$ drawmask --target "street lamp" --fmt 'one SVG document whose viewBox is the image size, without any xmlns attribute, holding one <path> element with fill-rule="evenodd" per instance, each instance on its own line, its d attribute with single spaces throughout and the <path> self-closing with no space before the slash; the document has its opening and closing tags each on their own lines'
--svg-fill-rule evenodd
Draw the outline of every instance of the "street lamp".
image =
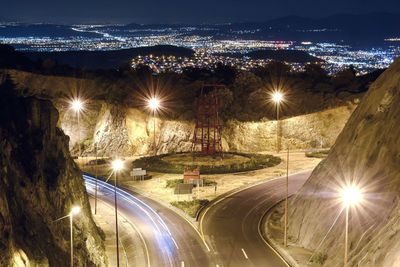
<svg viewBox="0 0 400 267">
<path fill-rule="evenodd" d="M 71 242 L 70 253 L 71 261 L 70 263 L 71 267 L 73 267 L 74 263 L 73 265 L 73 217 L 78 214 L 79 214 L 81 209 L 80 208 L 79 206 L 73 206 L 71 210 L 69 215 L 70 219 L 70 244 Z"/>
<path fill-rule="evenodd" d="M 276 111 L 277 129 L 277 139 L 276 146 L 278 154 L 280 152 L 279 127 L 279 114 L 280 104 L 283 100 L 284 95 L 281 92 L 277 91 L 272 94 L 272 99 L 275 103 L 276 105 Z"/>
<path fill-rule="evenodd" d="M 79 99 L 74 99 L 70 104 L 70 108 L 75 112 L 77 116 L 77 120 L 78 132 L 77 131 L 78 137 L 78 141 L 79 153 L 78 158 L 78 160 L 80 155 L 81 157 L 81 147 L 79 143 L 80 141 L 80 129 L 79 125 L 80 121 L 80 114 L 81 112 L 84 108 L 84 103 Z"/>
<path fill-rule="evenodd" d="M 98 161 L 97 144 L 96 140 L 94 143 L 95 148 L 95 202 L 94 213 L 96 216 L 97 212 L 97 199 L 98 183 L 98 171 L 97 167 Z"/>
<path fill-rule="evenodd" d="M 117 173 L 123 169 L 123 161 L 119 159 L 117 159 L 112 162 L 112 168 L 114 173 L 115 181 L 114 187 L 115 199 L 115 203 L 114 201 L 115 207 L 115 220 L 116 234 L 116 238 L 117 256 L 117 266 L 119 267 L 119 239 L 118 222 L 118 218 L 117 199 Z"/>
<path fill-rule="evenodd" d="M 153 114 L 153 136 L 154 140 L 153 141 L 154 151 L 154 155 L 156 155 L 156 129 L 155 114 L 158 110 L 160 107 L 160 101 L 158 98 L 154 97 L 153 97 L 147 100 L 148 109 L 149 107 Z"/>
<path fill-rule="evenodd" d="M 288 237 L 287 233 L 288 227 L 288 206 L 289 188 L 289 157 L 290 149 L 288 144 L 287 151 L 287 156 L 286 175 L 286 191 L 285 204 L 285 208 L 284 227 L 284 246 L 287 247 L 287 241 Z"/>
<path fill-rule="evenodd" d="M 344 207 L 345 205 L 346 212 L 345 233 L 345 242 L 344 263 L 344 267 L 348 267 L 348 243 L 349 221 L 349 209 L 351 206 L 355 206 L 361 202 L 362 200 L 362 194 L 359 188 L 353 185 L 347 187 L 341 192 L 341 196 Z"/>
</svg>

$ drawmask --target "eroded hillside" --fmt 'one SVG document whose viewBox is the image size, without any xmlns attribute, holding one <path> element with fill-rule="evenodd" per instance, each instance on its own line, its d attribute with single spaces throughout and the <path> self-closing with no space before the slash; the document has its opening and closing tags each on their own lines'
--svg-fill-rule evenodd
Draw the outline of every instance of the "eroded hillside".
<svg viewBox="0 0 400 267">
<path fill-rule="evenodd" d="M 339 136 L 328 157 L 314 171 L 309 179 L 303 187 L 293 198 L 290 202 L 290 223 L 289 228 L 290 240 L 298 245 L 306 247 L 329 257 L 323 266 L 342 266 L 344 249 L 344 219 L 343 206 L 340 199 L 340 190 L 347 184 L 355 184 L 361 188 L 364 200 L 361 204 L 350 211 L 350 234 L 349 238 L 350 262 L 349 266 L 398 266 L 400 259 L 398 248 L 400 244 L 400 111 L 400 60 L 397 60 L 371 87 Z"/>
<path fill-rule="evenodd" d="M 25 72 L 11 71 L 11 75 L 21 91 L 30 94 L 46 96 L 54 100 L 56 106 L 60 113 L 59 125 L 70 138 L 70 148 L 77 148 L 76 144 L 80 143 L 86 154 L 93 154 L 96 143 L 100 155 L 114 155 L 127 156 L 148 154 L 153 151 L 153 117 L 142 108 L 113 103 L 100 99 L 119 86 L 126 86 L 123 82 L 114 84 L 102 83 L 98 80 L 36 75 Z M 359 95 L 348 100 L 341 100 L 331 107 L 321 111 L 296 116 L 282 120 L 281 125 L 282 145 L 290 144 L 293 149 L 299 149 L 332 145 L 357 104 Z M 223 135 L 223 145 L 225 150 L 256 151 L 274 150 L 276 145 L 276 121 L 265 119 L 261 121 L 242 121 L 234 119 L 230 119 L 224 122 Z M 177 151 L 188 151 L 191 146 L 191 139 L 194 128 L 194 119 L 177 119 L 164 117 L 156 119 L 156 144 L 158 153 L 165 153 Z M 69 109 L 68 93 L 82 90 L 86 95 L 93 96 L 92 100 L 88 101 L 78 126 L 76 113 Z M 322 100 L 322 94 L 311 95 L 315 98 L 304 97 L 299 103 L 304 107 L 312 98 L 319 104 Z"/>
<path fill-rule="evenodd" d="M 79 205 L 83 211 L 74 220 L 74 234 L 75 266 L 105 266 L 106 262 L 102 240 L 98 229 L 93 221 L 87 195 L 79 169 L 71 158 L 68 147 L 68 137 L 57 127 L 58 113 L 50 101 L 42 100 L 32 97 L 17 97 L 10 79 L 0 86 L 0 266 L 70 266 L 70 230 L 68 218 L 58 221 L 54 220 L 68 215 L 73 205 Z"/>
</svg>

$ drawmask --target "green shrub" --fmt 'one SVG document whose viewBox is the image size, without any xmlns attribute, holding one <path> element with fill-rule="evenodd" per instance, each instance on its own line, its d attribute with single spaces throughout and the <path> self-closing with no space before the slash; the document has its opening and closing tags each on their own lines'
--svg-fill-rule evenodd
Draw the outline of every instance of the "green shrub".
<svg viewBox="0 0 400 267">
<path fill-rule="evenodd" d="M 170 180 L 167 180 L 166 185 L 167 188 L 174 188 L 178 185 L 176 184 L 181 184 L 183 183 L 183 179 L 174 179 Z"/>
<path fill-rule="evenodd" d="M 324 254 L 319 252 L 315 254 L 314 255 L 311 259 L 311 262 L 317 263 L 321 265 L 323 265 L 325 261 L 326 261 L 328 257 L 327 254 Z"/>
<path fill-rule="evenodd" d="M 321 150 L 317 151 L 307 152 L 305 153 L 306 157 L 313 158 L 326 158 L 330 151 L 331 150 L 327 149 L 325 150 Z"/>
</svg>

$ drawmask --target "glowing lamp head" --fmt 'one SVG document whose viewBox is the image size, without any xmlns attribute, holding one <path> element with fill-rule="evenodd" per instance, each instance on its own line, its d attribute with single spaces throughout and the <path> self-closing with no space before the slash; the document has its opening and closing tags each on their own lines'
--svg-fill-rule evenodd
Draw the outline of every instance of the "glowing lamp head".
<svg viewBox="0 0 400 267">
<path fill-rule="evenodd" d="M 355 186 L 350 186 L 348 187 L 347 187 L 343 190 L 341 195 L 343 203 L 347 207 L 354 205 L 357 205 L 362 199 L 362 194 L 360 190 L 360 189 Z"/>
<path fill-rule="evenodd" d="M 119 159 L 117 159 L 113 161 L 112 164 L 112 169 L 117 172 L 118 171 L 122 170 L 123 168 L 123 161 Z"/>
<path fill-rule="evenodd" d="M 152 111 L 153 109 L 153 111 L 158 109 L 160 105 L 160 103 L 159 99 L 152 97 L 154 98 L 149 99 L 148 102 L 148 106 Z"/>
<path fill-rule="evenodd" d="M 272 98 L 275 103 L 280 103 L 283 99 L 283 94 L 280 92 L 275 92 L 274 94 L 273 92 Z"/>
<path fill-rule="evenodd" d="M 79 206 L 76 206 L 72 207 L 71 211 L 71 215 L 76 215 L 80 213 L 81 209 Z"/>
<path fill-rule="evenodd" d="M 76 99 L 72 101 L 71 104 L 71 109 L 72 109 L 76 112 L 80 112 L 83 108 L 83 102 L 78 99 Z"/>
</svg>

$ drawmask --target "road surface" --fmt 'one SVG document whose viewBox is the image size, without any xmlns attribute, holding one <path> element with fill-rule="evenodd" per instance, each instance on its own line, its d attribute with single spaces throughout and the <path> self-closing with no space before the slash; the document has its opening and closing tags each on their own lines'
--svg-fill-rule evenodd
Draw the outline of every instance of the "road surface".
<svg viewBox="0 0 400 267">
<path fill-rule="evenodd" d="M 124 219 L 129 220 L 138 230 L 143 238 L 148 255 L 147 266 L 152 266 L 156 267 L 161 266 L 165 267 L 170 266 L 184 267 L 193 266 L 218 266 L 217 262 L 213 260 L 214 255 L 208 248 L 206 244 L 194 227 L 181 217 L 171 210 L 157 202 L 140 195 L 124 190 L 118 188 L 117 191 L 119 212 L 123 215 Z M 109 204 L 113 207 L 114 203 L 114 187 L 108 184 L 98 180 L 98 197 Z M 95 184 L 95 179 L 87 175 L 83 175 L 87 187 L 91 192 Z"/>
<path fill-rule="evenodd" d="M 262 218 L 267 210 L 285 197 L 286 187 L 286 178 L 278 178 L 230 195 L 217 201 L 202 212 L 200 219 L 200 229 L 212 250 L 216 252 L 216 258 L 220 262 L 219 266 L 230 267 L 244 267 L 248 266 L 261 267 L 284 267 L 288 266 L 272 248 L 267 245 L 260 235 L 259 226 Z M 289 176 L 289 193 L 292 194 L 300 188 L 311 174 L 311 172 L 306 172 Z"/>
</svg>

